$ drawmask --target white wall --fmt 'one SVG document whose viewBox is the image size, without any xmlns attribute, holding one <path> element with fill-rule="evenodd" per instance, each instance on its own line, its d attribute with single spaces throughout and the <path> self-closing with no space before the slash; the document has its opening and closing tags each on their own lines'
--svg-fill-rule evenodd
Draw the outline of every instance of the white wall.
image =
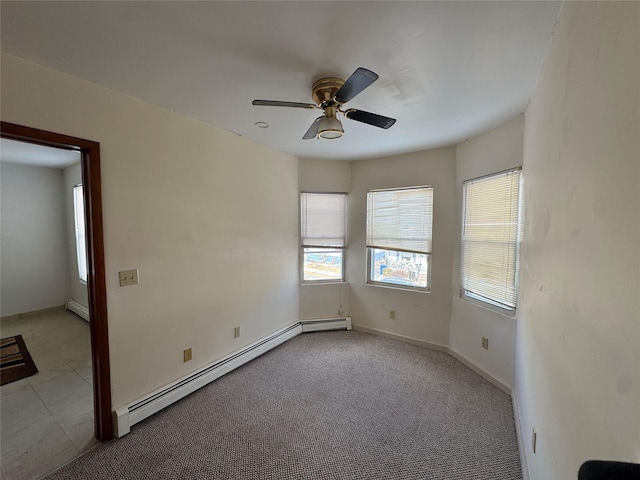
<svg viewBox="0 0 640 480">
<path fill-rule="evenodd" d="M 301 284 L 299 292 L 299 319 L 304 320 L 338 317 L 341 308 L 344 315 L 349 315 L 350 309 L 350 286 L 347 278 L 345 282 L 321 284 Z M 351 162 L 305 159 L 300 159 L 298 164 L 299 190 L 309 192 L 349 192 L 351 181 Z M 349 232 L 347 231 L 347 244 L 349 241 Z M 349 194 L 346 202 L 350 201 Z"/>
<path fill-rule="evenodd" d="M 85 81 L 3 54 L 2 59 L 2 120 L 100 142 L 111 379 L 114 409 L 298 320 L 298 182 L 297 159 L 256 144 L 235 135 Z M 139 268 L 140 285 L 119 288 L 118 270 Z M 193 347 L 193 361 L 183 364 L 183 349 Z M 233 326 L 241 326 L 242 337 L 233 339 Z"/>
<path fill-rule="evenodd" d="M 67 239 L 63 191 L 63 176 L 61 170 L 31 166 L 0 163 L 1 199 L 1 241 L 1 289 L 0 316 L 8 316 L 63 305 L 68 295 L 68 280 L 69 275 L 66 243 Z"/>
<path fill-rule="evenodd" d="M 516 319 L 482 307 L 460 298 L 460 251 L 462 199 L 462 181 L 505 170 L 522 165 L 524 117 L 520 115 L 514 119 L 496 128 L 457 145 L 456 150 L 456 179 L 457 191 L 455 252 L 453 265 L 452 312 L 450 330 L 450 349 L 470 362 L 510 389 L 515 385 Z M 483 349 L 481 344 L 483 336 L 489 338 L 489 350 Z"/>
<path fill-rule="evenodd" d="M 79 281 L 78 264 L 77 260 L 75 230 L 75 216 L 73 194 L 73 187 L 78 184 L 82 183 L 82 175 L 80 162 L 63 170 L 64 196 L 66 218 L 67 246 L 69 277 L 69 297 L 88 308 L 88 294 L 86 284 Z"/>
<path fill-rule="evenodd" d="M 393 334 L 411 340 L 438 346 L 448 346 L 451 309 L 451 270 L 455 239 L 456 198 L 455 181 L 455 148 L 446 148 L 372 160 L 352 162 L 351 189 L 348 208 L 349 246 L 347 253 L 347 277 L 351 287 L 350 303 L 352 320 L 355 326 Z M 366 285 L 366 254 L 365 241 L 366 219 L 366 191 L 373 189 L 417 186 L 432 185 L 434 189 L 433 242 L 431 292 L 423 293 Z M 389 319 L 389 310 L 396 310 L 396 320 Z"/>
<path fill-rule="evenodd" d="M 531 477 L 535 479 L 572 479 L 583 461 L 596 458 L 640 462 L 640 72 L 640 4 L 636 2 L 565 2 L 532 100 L 525 113 L 524 160 L 524 238 L 522 246 L 521 294 L 517 341 L 516 392 Z M 531 452 L 530 437 L 533 424 L 538 431 L 537 453 Z"/>
</svg>

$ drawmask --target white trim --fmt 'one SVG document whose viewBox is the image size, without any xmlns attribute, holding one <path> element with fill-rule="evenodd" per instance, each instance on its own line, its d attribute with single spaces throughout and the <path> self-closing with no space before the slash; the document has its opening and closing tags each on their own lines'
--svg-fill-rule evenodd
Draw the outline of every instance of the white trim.
<svg viewBox="0 0 640 480">
<path fill-rule="evenodd" d="M 352 324 L 355 330 L 394 339 L 438 351 L 448 353 L 476 373 L 480 375 L 508 395 L 512 395 L 511 388 L 487 372 L 459 353 L 446 346 L 428 342 L 417 339 L 380 330 L 356 324 Z"/>
<path fill-rule="evenodd" d="M 71 311 L 79 316 L 88 322 L 90 321 L 88 308 L 72 298 L 67 298 L 65 305 L 65 309 Z"/>
<path fill-rule="evenodd" d="M 317 319 L 311 320 L 301 320 L 300 323 L 302 326 L 302 332 L 304 333 L 316 331 L 335 330 L 340 330 L 344 329 L 348 330 L 352 330 L 351 317 L 340 317 L 338 318 Z"/>
<path fill-rule="evenodd" d="M 463 288 L 461 286 L 460 291 L 459 298 L 472 304 L 490 311 L 501 315 L 507 318 L 510 318 L 515 320 L 517 311 L 515 306 L 513 309 L 508 309 L 497 304 L 492 303 L 490 299 L 484 299 L 470 292 L 468 292 Z"/>
<path fill-rule="evenodd" d="M 510 387 L 493 376 L 478 366 L 470 360 L 454 350 L 450 348 L 448 350 L 451 355 L 466 366 L 472 370 L 476 373 L 480 375 L 508 395 L 512 395 L 512 391 Z"/>
<path fill-rule="evenodd" d="M 0 322 L 4 322 L 20 320 L 22 317 L 30 315 L 39 314 L 43 314 L 49 312 L 53 312 L 57 310 L 64 310 L 65 305 L 59 305 L 57 306 L 49 307 L 41 309 L 13 314 L 8 315 L 0 317 Z"/>
<path fill-rule="evenodd" d="M 113 411 L 114 435 L 119 438 L 130 432 L 130 427 L 190 394 L 202 387 L 290 339 L 302 333 L 302 325 L 297 322 L 222 358 L 188 375 Z"/>
<path fill-rule="evenodd" d="M 530 480 L 531 477 L 528 466 L 527 453 L 527 445 L 526 436 L 524 435 L 519 406 L 515 391 L 511 394 L 512 400 L 517 439 L 520 457 L 523 479 L 524 480 Z"/>
<path fill-rule="evenodd" d="M 353 324 L 353 329 L 359 331 L 394 339 L 416 345 L 443 352 L 449 353 L 449 348 L 446 346 L 428 342 L 409 337 L 388 332 L 356 324 Z"/>
</svg>

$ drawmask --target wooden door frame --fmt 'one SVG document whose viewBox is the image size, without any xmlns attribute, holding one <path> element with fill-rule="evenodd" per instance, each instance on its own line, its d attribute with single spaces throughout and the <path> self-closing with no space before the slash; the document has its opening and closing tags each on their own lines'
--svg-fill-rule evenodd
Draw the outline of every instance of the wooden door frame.
<svg viewBox="0 0 640 480">
<path fill-rule="evenodd" d="M 103 442 L 113 438 L 108 332 L 103 231 L 102 203 L 101 196 L 100 145 L 96 142 L 5 122 L 0 122 L 0 137 L 51 147 L 73 150 L 81 152 L 81 164 L 85 203 L 86 240 L 88 260 L 88 277 L 87 281 L 90 319 L 90 333 L 93 377 L 95 434 L 97 439 Z"/>
</svg>

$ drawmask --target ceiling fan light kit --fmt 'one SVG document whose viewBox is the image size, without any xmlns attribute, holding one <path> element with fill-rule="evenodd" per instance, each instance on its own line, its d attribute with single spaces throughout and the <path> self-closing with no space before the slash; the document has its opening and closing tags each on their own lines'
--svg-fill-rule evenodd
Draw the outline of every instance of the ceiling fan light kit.
<svg viewBox="0 0 640 480">
<path fill-rule="evenodd" d="M 312 108 L 325 110 L 324 116 L 318 117 L 312 124 L 303 137 L 304 140 L 313 138 L 330 139 L 337 139 L 343 136 L 344 130 L 340 121 L 337 117 L 338 112 L 342 113 L 346 118 L 388 130 L 395 123 L 395 119 L 376 114 L 355 109 L 341 110 L 342 105 L 352 99 L 378 79 L 378 75 L 370 70 L 360 67 L 345 81 L 334 77 L 323 78 L 313 83 L 312 90 L 312 98 L 315 104 L 297 102 L 266 100 L 254 100 L 252 104 L 258 106 L 269 106 L 299 108 Z"/>
<path fill-rule="evenodd" d="M 325 139 L 336 139 L 342 137 L 344 130 L 341 123 L 336 114 L 337 112 L 335 105 L 325 107 L 325 116 L 322 117 L 318 125 L 318 138 Z"/>
</svg>

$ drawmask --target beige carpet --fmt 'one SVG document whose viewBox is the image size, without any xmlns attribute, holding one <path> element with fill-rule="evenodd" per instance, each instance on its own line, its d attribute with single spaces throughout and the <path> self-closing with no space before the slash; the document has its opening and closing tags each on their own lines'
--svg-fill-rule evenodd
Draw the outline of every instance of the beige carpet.
<svg viewBox="0 0 640 480">
<path fill-rule="evenodd" d="M 130 434 L 97 447 L 46 478 L 50 480 L 67 479 L 468 479 L 521 479 L 521 470 L 510 397 L 447 354 L 356 331 L 302 334 L 133 427 Z"/>
</svg>

